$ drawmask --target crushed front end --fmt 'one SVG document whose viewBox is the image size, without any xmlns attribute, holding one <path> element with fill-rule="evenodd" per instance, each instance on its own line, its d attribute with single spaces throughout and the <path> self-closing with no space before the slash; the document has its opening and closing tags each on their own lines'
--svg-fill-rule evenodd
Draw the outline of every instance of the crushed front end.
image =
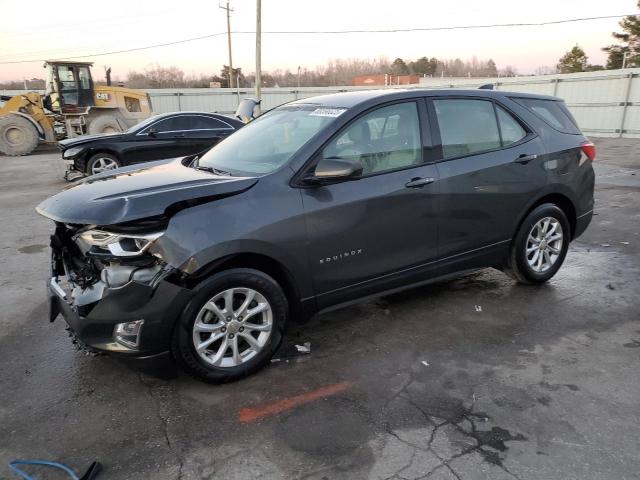
<svg viewBox="0 0 640 480">
<path fill-rule="evenodd" d="M 161 254 L 153 249 L 154 243 L 163 233 L 162 226 L 154 222 L 105 228 L 56 222 L 56 229 L 51 238 L 51 274 L 48 284 L 50 306 L 49 319 L 53 322 L 61 313 L 77 340 L 92 350 L 134 356 L 149 356 L 169 350 L 173 326 L 191 296 L 191 291 L 178 285 L 176 270 L 164 262 Z"/>
</svg>

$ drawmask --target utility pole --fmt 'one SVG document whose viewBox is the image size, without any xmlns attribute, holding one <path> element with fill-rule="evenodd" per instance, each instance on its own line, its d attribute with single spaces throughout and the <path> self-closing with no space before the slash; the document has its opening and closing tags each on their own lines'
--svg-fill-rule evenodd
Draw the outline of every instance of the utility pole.
<svg viewBox="0 0 640 480">
<path fill-rule="evenodd" d="M 256 100 L 258 101 L 256 116 L 260 114 L 261 89 L 261 0 L 256 0 L 257 11 L 256 12 L 256 61 L 255 84 L 255 90 Z"/>
<path fill-rule="evenodd" d="M 229 88 L 232 89 L 234 84 L 233 83 L 233 73 L 232 54 L 231 37 L 230 16 L 230 12 L 234 11 L 230 7 L 229 1 L 226 1 L 226 6 L 219 5 L 219 8 L 226 10 L 227 19 L 228 41 L 228 54 L 229 58 L 228 83 Z"/>
</svg>

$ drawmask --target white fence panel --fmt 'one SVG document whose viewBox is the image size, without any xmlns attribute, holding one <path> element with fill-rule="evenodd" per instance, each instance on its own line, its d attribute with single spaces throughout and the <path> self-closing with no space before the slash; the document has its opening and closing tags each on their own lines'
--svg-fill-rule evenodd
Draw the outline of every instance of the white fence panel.
<svg viewBox="0 0 640 480">
<path fill-rule="evenodd" d="M 504 78 L 422 78 L 419 86 L 383 87 L 377 88 L 419 88 L 436 89 L 459 88 L 477 88 L 481 85 L 491 83 L 497 90 L 550 95 L 554 95 L 563 98 L 586 134 L 594 136 L 616 136 L 633 137 L 640 136 L 640 68 L 612 71 L 585 72 L 575 74 Z M 244 88 L 238 90 L 218 89 L 149 90 L 154 111 L 160 113 L 181 110 L 201 110 L 232 114 L 241 98 L 254 97 L 253 89 Z M 339 86 L 341 87 L 264 88 L 262 92 L 262 109 L 266 110 L 293 100 L 331 93 L 368 89 L 368 87 Z"/>
</svg>

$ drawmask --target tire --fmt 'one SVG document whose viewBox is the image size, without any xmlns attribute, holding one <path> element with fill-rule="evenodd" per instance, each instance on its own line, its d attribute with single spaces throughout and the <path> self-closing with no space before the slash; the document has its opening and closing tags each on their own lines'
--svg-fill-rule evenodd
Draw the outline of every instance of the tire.
<svg viewBox="0 0 640 480">
<path fill-rule="evenodd" d="M 539 206 L 529 213 L 521 225 L 511 245 L 507 268 L 505 272 L 522 284 L 540 284 L 548 281 L 555 275 L 561 266 L 566 256 L 571 236 L 571 227 L 563 210 L 550 202 Z"/>
<path fill-rule="evenodd" d="M 231 269 L 213 275 L 196 287 L 196 293 L 183 312 L 174 329 L 171 348 L 173 356 L 183 369 L 193 376 L 210 383 L 223 383 L 240 379 L 252 374 L 266 366 L 281 344 L 288 317 L 288 302 L 283 290 L 273 278 L 259 271 L 251 269 Z M 256 293 L 246 309 L 242 310 L 251 291 Z M 232 313 L 226 314 L 228 298 L 232 298 Z M 259 313 L 250 314 L 255 308 L 264 308 Z M 253 337 L 252 346 L 247 340 L 247 335 Z M 251 329 L 249 325 L 258 326 L 259 330 Z M 243 317 L 249 309 L 249 319 Z M 195 344 L 200 345 L 200 354 Z"/>
<path fill-rule="evenodd" d="M 124 131 L 118 120 L 116 116 L 108 114 L 99 114 L 90 121 L 87 127 L 87 133 L 90 134 L 115 133 Z"/>
<path fill-rule="evenodd" d="M 104 171 L 113 170 L 122 166 L 120 160 L 115 156 L 111 154 L 105 153 L 97 153 L 91 157 L 87 163 L 86 168 L 86 172 L 88 175 L 92 175 L 104 172 Z"/>
<path fill-rule="evenodd" d="M 11 156 L 27 155 L 32 152 L 38 146 L 39 140 L 38 131 L 31 122 L 27 119 L 18 115 L 10 114 L 0 118 L 0 152 L 6 155 Z"/>
</svg>

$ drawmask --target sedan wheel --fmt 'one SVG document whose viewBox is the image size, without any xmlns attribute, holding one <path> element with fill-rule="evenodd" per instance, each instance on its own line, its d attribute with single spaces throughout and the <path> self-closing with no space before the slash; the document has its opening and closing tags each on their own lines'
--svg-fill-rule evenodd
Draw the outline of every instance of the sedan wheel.
<svg viewBox="0 0 640 480">
<path fill-rule="evenodd" d="M 121 164 L 117 157 L 111 154 L 105 153 L 97 153 L 90 158 L 87 163 L 86 167 L 86 171 L 88 175 L 93 175 L 107 171 L 113 170 L 119 168 Z"/>
<path fill-rule="evenodd" d="M 230 288 L 215 295 L 201 308 L 193 325 L 193 344 L 200 358 L 211 365 L 224 368 L 238 366 L 250 360 L 261 351 L 268 342 L 273 326 L 273 311 L 267 299 L 257 291 L 250 288 Z"/>
<path fill-rule="evenodd" d="M 93 164 L 91 169 L 91 173 L 94 174 L 100 173 L 107 170 L 112 170 L 118 168 L 118 165 L 116 161 L 110 158 L 106 157 L 101 157 Z"/>
</svg>

